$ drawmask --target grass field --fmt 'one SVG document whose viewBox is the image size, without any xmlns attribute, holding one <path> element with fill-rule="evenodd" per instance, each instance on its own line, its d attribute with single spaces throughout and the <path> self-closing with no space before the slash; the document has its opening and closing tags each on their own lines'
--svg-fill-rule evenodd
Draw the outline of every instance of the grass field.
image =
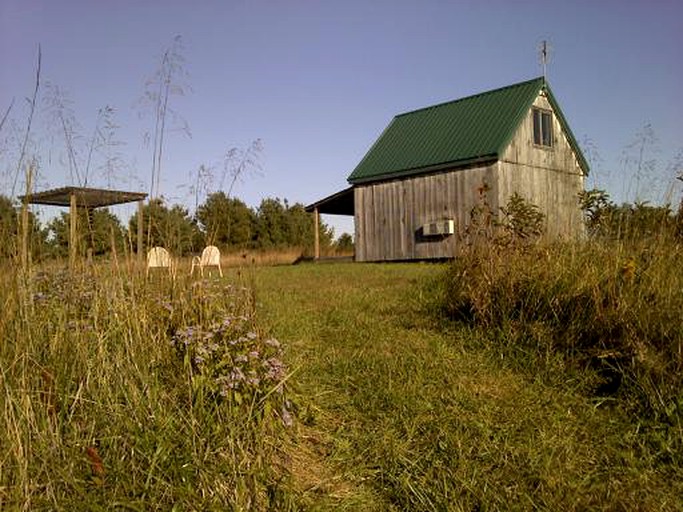
<svg viewBox="0 0 683 512">
<path fill-rule="evenodd" d="M 683 483 L 680 461 L 672 462 L 665 443 L 657 444 L 657 435 L 642 435 L 643 425 L 607 399 L 585 396 L 583 380 L 593 377 L 576 372 L 546 380 L 511 361 L 480 331 L 441 323 L 431 310 L 446 269 L 440 264 L 347 264 L 258 269 L 256 285 L 261 317 L 281 339 L 288 340 L 289 363 L 297 369 L 293 385 L 298 418 L 296 442 L 290 451 L 297 503 L 316 510 L 673 510 L 682 509 Z"/>
<path fill-rule="evenodd" d="M 245 265 L 204 281 L 156 276 L 146 286 L 141 277 L 98 271 L 75 278 L 54 271 L 29 280 L 4 272 L 0 357 L 0 510 L 682 510 L 683 484 L 680 453 L 672 453 L 671 433 L 682 439 L 680 423 L 661 427 L 638 417 L 615 400 L 586 393 L 593 371 L 566 367 L 551 355 L 535 369 L 519 363 L 520 355 L 501 349 L 491 331 L 448 321 L 443 317 L 444 285 L 450 279 L 447 265 L 326 263 L 264 267 Z"/>
</svg>

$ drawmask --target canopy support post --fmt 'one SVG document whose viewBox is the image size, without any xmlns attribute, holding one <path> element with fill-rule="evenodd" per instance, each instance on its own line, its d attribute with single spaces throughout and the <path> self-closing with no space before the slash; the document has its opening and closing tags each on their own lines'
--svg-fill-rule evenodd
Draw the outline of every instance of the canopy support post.
<svg viewBox="0 0 683 512">
<path fill-rule="evenodd" d="M 138 202 L 138 208 L 137 231 L 137 258 L 139 263 L 143 263 L 143 230 L 144 222 L 143 217 L 144 199 L 140 199 Z"/>
<path fill-rule="evenodd" d="M 69 247 L 69 267 L 72 271 L 75 269 L 77 252 L 77 205 L 76 194 L 72 193 L 70 196 L 70 224 Z"/>
<path fill-rule="evenodd" d="M 314 209 L 314 259 L 319 261 L 320 257 L 320 238 L 319 234 L 320 218 L 320 214 L 317 206 Z"/>
</svg>

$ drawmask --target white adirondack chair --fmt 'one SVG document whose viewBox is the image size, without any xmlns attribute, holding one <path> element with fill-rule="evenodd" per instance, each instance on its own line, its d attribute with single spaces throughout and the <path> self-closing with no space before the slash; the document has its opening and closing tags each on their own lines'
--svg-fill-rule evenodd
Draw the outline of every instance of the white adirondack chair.
<svg viewBox="0 0 683 512">
<path fill-rule="evenodd" d="M 199 267 L 199 270 L 202 277 L 204 276 L 204 267 L 217 267 L 221 278 L 223 275 L 220 260 L 220 250 L 215 246 L 211 245 L 204 248 L 202 252 L 201 256 L 195 256 L 192 260 L 191 275 L 193 274 L 195 267 Z"/>
<path fill-rule="evenodd" d="M 168 251 L 162 247 L 154 247 L 147 253 L 147 265 L 146 274 L 148 277 L 150 269 L 161 268 L 169 268 L 169 273 L 173 274 L 173 261 Z"/>
</svg>

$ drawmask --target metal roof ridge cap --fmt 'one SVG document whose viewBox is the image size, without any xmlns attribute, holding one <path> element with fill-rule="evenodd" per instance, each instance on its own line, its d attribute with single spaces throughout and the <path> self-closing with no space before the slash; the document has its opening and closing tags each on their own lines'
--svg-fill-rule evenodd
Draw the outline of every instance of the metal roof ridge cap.
<svg viewBox="0 0 683 512">
<path fill-rule="evenodd" d="M 394 119 L 419 112 L 452 104 L 495 93 L 505 90 L 522 86 L 527 85 L 535 81 L 541 81 L 541 86 L 544 86 L 548 82 L 541 76 L 521 82 L 489 90 L 463 97 L 438 103 L 424 107 L 400 113 L 394 116 Z"/>
</svg>

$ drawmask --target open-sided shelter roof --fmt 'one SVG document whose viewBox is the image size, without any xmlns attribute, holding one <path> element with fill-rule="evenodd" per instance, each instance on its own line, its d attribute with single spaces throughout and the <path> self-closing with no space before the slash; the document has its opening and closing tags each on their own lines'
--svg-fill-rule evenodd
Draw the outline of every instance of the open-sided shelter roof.
<svg viewBox="0 0 683 512">
<path fill-rule="evenodd" d="M 313 212 L 316 210 L 321 214 L 344 215 L 354 216 L 354 194 L 352 186 L 348 188 L 324 198 L 316 202 L 306 206 L 305 209 L 308 212 Z"/>
<path fill-rule="evenodd" d="M 386 128 L 348 178 L 352 185 L 433 172 L 443 169 L 451 169 L 498 160 L 512 139 L 519 125 L 540 91 L 544 91 L 585 173 L 589 170 L 588 165 L 545 79 L 541 77 L 453 101 L 397 115 Z"/>
<path fill-rule="evenodd" d="M 147 193 L 135 192 L 130 192 L 114 190 L 77 187 L 69 186 L 35 193 L 28 196 L 20 196 L 19 199 L 23 201 L 26 198 L 30 204 L 36 204 L 69 207 L 71 203 L 71 195 L 75 196 L 78 207 L 93 208 L 103 207 L 143 200 L 147 197 Z"/>
</svg>

